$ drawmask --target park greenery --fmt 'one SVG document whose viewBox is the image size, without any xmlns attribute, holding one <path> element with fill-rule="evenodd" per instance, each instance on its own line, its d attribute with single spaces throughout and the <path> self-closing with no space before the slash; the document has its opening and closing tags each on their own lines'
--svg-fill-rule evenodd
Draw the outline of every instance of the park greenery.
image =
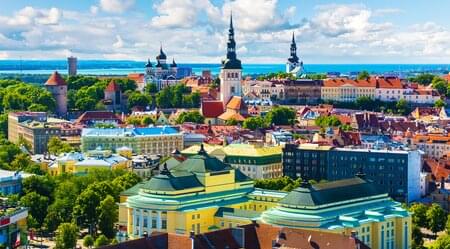
<svg viewBox="0 0 450 249">
<path fill-rule="evenodd" d="M 204 119 L 205 119 L 200 113 L 199 111 L 186 111 L 188 112 L 184 112 L 180 113 L 176 120 L 177 125 L 178 124 L 182 124 L 188 122 L 197 123 L 199 124 L 204 123 Z"/>
<path fill-rule="evenodd" d="M 270 127 L 272 125 L 291 125 L 295 124 L 296 112 L 294 109 L 287 107 L 282 106 L 278 106 L 273 108 L 263 117 L 249 117 L 244 120 L 243 124 L 243 128 L 250 129 L 250 130 L 263 129 Z"/>
<path fill-rule="evenodd" d="M 133 186 L 141 180 L 136 174 L 122 170 L 92 170 L 84 175 L 65 174 L 57 176 L 32 176 L 23 180 L 23 190 L 19 197 L 21 205 L 29 208 L 29 215 L 27 221 L 30 228 L 51 233 L 57 231 L 57 239 L 56 237 L 57 248 L 69 248 L 66 243 L 71 244 L 80 229 L 87 228 L 93 240 L 97 238 L 94 242 L 86 242 L 88 245 L 109 243 L 116 233 L 114 225 L 118 218 L 118 208 L 116 204 L 119 200 L 119 194 L 123 191 Z"/>
</svg>

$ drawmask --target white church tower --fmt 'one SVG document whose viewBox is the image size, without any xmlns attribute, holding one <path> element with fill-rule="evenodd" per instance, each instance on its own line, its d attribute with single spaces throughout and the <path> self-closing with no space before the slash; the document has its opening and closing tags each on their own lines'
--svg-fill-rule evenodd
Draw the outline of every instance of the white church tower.
<svg viewBox="0 0 450 249">
<path fill-rule="evenodd" d="M 222 67 L 220 73 L 220 99 L 225 107 L 233 96 L 237 96 L 241 97 L 242 93 L 241 78 L 242 80 L 242 68 L 241 61 L 237 59 L 236 52 L 236 43 L 234 39 L 234 31 L 232 17 L 231 15 L 230 20 L 230 24 L 228 37 L 227 48 L 227 54 L 226 59 L 222 61 Z"/>
<path fill-rule="evenodd" d="M 294 33 L 292 35 L 292 41 L 290 47 L 290 56 L 287 61 L 286 66 L 286 73 L 289 73 L 295 76 L 299 76 L 303 71 L 303 61 L 299 62 L 299 59 L 297 55 L 297 50 Z"/>
</svg>

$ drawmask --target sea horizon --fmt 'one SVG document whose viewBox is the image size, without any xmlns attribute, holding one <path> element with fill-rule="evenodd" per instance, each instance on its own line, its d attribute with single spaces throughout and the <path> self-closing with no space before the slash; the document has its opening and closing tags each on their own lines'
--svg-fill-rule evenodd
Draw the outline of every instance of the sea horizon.
<svg viewBox="0 0 450 249">
<path fill-rule="evenodd" d="M 450 68 L 450 64 L 426 64 L 413 63 L 409 64 L 403 63 L 338 63 L 334 64 L 330 63 L 313 63 L 304 65 L 305 73 L 321 73 L 338 72 L 342 74 L 353 74 L 365 70 L 370 73 L 377 74 L 390 73 L 400 75 L 407 75 L 421 73 L 426 73 L 447 74 Z M 113 60 L 94 59 L 90 60 L 78 60 L 78 74 L 83 75 L 126 75 L 130 73 L 144 73 L 145 61 L 125 60 Z M 50 59 L 46 60 L 36 59 L 19 60 L 15 59 L 5 59 L 0 61 L 0 74 L 49 74 L 58 69 L 63 75 L 67 69 L 67 61 Z M 285 64 L 277 63 L 245 63 L 243 66 L 243 74 L 248 75 L 256 75 L 265 74 L 273 72 L 285 71 Z M 210 70 L 212 74 L 216 75 L 220 72 L 220 63 L 178 63 L 178 67 L 182 68 L 192 68 L 192 72 L 199 76 L 203 70 Z"/>
</svg>

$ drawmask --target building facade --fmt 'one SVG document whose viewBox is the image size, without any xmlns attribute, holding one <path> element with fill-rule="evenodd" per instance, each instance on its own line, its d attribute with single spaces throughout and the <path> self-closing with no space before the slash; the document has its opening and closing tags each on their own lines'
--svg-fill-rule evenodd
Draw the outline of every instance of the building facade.
<svg viewBox="0 0 450 249">
<path fill-rule="evenodd" d="M 368 97 L 375 100 L 375 95 L 376 83 L 372 81 L 368 80 L 353 80 L 341 78 L 335 79 L 328 79 L 323 81 L 323 85 L 321 89 L 321 99 L 325 101 L 351 102 L 353 102 L 357 99 L 361 97 Z"/>
<path fill-rule="evenodd" d="M 71 76 L 76 76 L 77 74 L 77 57 L 75 57 L 71 56 L 67 58 L 68 66 L 68 75 Z"/>
<path fill-rule="evenodd" d="M 82 151 L 94 150 L 99 147 L 105 150 L 117 151 L 115 150 L 125 146 L 132 149 L 133 153 L 147 155 L 156 155 L 169 156 L 174 149 L 183 150 L 183 134 L 171 127 L 160 127 L 134 128 L 113 128 L 109 129 L 93 128 L 89 128 L 83 129 L 81 137 L 81 147 Z"/>
<path fill-rule="evenodd" d="M 300 178 L 313 179 L 319 181 L 323 179 L 332 181 L 336 180 L 345 179 L 353 176 L 360 171 L 364 172 L 368 178 L 380 187 L 392 197 L 399 200 L 409 202 L 416 200 L 420 198 L 420 173 L 422 165 L 422 155 L 420 151 L 414 150 L 376 150 L 364 149 L 336 148 L 329 146 L 322 146 L 315 144 L 302 144 L 300 146 L 289 144 L 283 149 L 283 165 L 284 175 L 294 178 Z"/>
<path fill-rule="evenodd" d="M 311 186 L 306 183 L 290 193 L 285 192 L 255 189 L 252 180 L 233 167 L 208 154 L 202 147 L 197 153 L 169 170 L 165 165 L 160 174 L 123 192 L 119 206 L 119 233 L 126 233 L 129 238 L 138 238 L 153 232 L 163 232 L 186 235 L 193 233 L 198 234 L 250 224 L 255 221 L 279 227 L 301 228 L 316 231 L 331 232 L 348 236 L 353 235 L 373 248 L 395 248 L 408 249 L 411 241 L 411 216 L 399 203 L 394 201 L 384 192 L 379 190 L 370 182 L 359 178 L 355 178 Z"/>
</svg>

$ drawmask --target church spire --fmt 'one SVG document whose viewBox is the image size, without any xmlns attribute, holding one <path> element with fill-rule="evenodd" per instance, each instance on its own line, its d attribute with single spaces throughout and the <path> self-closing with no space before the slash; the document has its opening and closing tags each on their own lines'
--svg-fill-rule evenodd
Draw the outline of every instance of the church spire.
<svg viewBox="0 0 450 249">
<path fill-rule="evenodd" d="M 292 44 L 296 44 L 295 39 L 295 34 L 293 31 L 292 36 Z"/>
<path fill-rule="evenodd" d="M 233 20 L 232 13 L 231 11 L 230 18 L 230 30 L 233 30 Z"/>
<path fill-rule="evenodd" d="M 292 35 L 292 39 L 290 47 L 290 56 L 288 60 L 292 63 L 297 63 L 299 62 L 299 58 L 297 56 L 297 48 L 295 40 L 295 35 L 293 31 Z"/>
<path fill-rule="evenodd" d="M 226 59 L 223 63 L 223 68 L 234 69 L 241 69 L 241 62 L 237 59 L 236 52 L 236 44 L 234 36 L 233 18 L 231 12 L 230 19 L 230 24 L 228 32 L 227 51 Z"/>
</svg>

